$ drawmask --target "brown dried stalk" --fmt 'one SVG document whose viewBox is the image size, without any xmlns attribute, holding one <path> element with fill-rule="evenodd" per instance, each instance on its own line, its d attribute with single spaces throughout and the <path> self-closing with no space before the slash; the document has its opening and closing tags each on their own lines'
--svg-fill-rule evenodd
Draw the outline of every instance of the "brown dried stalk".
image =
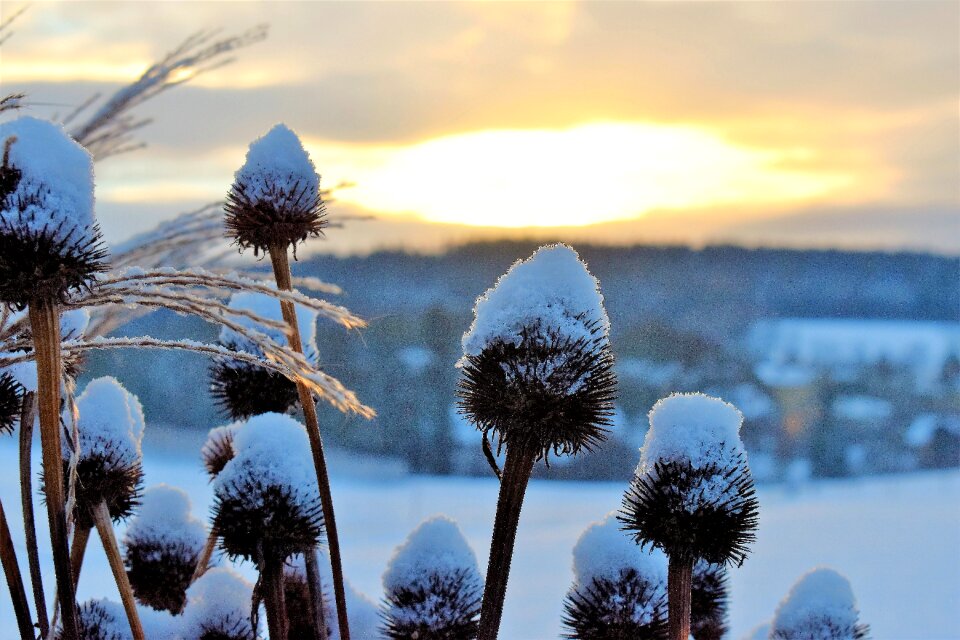
<svg viewBox="0 0 960 640">
<path fill-rule="evenodd" d="M 93 515 L 95 524 L 118 588 L 122 603 L 126 613 L 134 640 L 145 640 L 144 632 L 140 621 L 132 588 L 130 584 L 116 538 L 114 534 L 111 520 L 106 502 L 100 502 L 94 509 Z"/>
<path fill-rule="evenodd" d="M 35 393 L 27 392 L 24 396 L 21 406 L 19 446 L 21 502 L 28 562 L 38 626 L 42 638 L 49 634 L 49 622 L 40 566 L 33 503 L 32 472 L 32 438 L 34 421 L 36 416 Z"/>
<path fill-rule="evenodd" d="M 62 463 L 60 424 L 60 390 L 62 378 L 60 329 L 60 316 L 56 301 L 35 300 L 28 307 L 33 339 L 37 373 L 37 394 L 39 410 L 43 466 L 46 479 L 45 490 L 54 569 L 61 600 L 64 640 L 79 640 L 75 595 L 69 557 Z"/>
<path fill-rule="evenodd" d="M 339 541 L 329 477 L 315 404 L 307 387 L 298 380 L 297 387 L 311 448 L 318 484 L 328 543 L 334 591 L 341 640 L 349 640 L 350 636 Z M 292 278 L 286 244 L 270 246 L 269 251 L 278 289 L 289 292 L 292 288 Z M 290 348 L 302 354 L 302 343 L 294 303 L 289 300 L 281 300 L 282 315 L 291 328 L 288 338 Z"/>
<path fill-rule="evenodd" d="M 687 640 L 690 636 L 691 613 L 692 575 L 694 560 L 690 557 L 671 554 L 669 558 L 668 567 L 668 614 L 669 634 L 670 640 Z"/>
<path fill-rule="evenodd" d="M 204 547 L 199 557 L 195 571 L 191 579 L 191 584 L 200 578 L 207 570 L 217 543 L 218 537 L 215 530 L 211 529 Z"/>
<path fill-rule="evenodd" d="M 34 631 L 27 598 L 20 570 L 3 506 L 0 500 L 0 562 L 4 571 L 20 633 L 23 638 L 32 638 Z"/>
</svg>

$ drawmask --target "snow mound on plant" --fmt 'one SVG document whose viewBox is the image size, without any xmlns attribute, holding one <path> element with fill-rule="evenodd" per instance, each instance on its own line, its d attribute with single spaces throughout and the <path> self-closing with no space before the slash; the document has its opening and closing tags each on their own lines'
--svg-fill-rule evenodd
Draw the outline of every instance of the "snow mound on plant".
<svg viewBox="0 0 960 640">
<path fill-rule="evenodd" d="M 9 146 L 8 165 L 18 169 L 21 173 L 15 192 L 5 200 L 3 209 L 0 213 L 0 225 L 23 228 L 35 232 L 52 231 L 61 226 L 55 237 L 62 238 L 73 230 L 77 239 L 91 235 L 95 224 L 93 189 L 93 162 L 90 153 L 71 138 L 61 125 L 27 116 L 0 124 L 0 145 L 4 145 L 15 136 L 16 140 Z M 27 200 L 31 203 L 21 211 L 18 207 L 19 195 L 38 196 Z"/>
<path fill-rule="evenodd" d="M 859 616 L 856 600 L 849 582 L 844 576 L 829 568 L 817 568 L 801 577 L 778 607 L 773 620 L 771 637 L 795 640 L 854 640 Z"/>
<path fill-rule="evenodd" d="M 320 188 L 320 178 L 313 163 L 297 135 L 287 126 L 281 123 L 274 126 L 268 133 L 251 143 L 247 153 L 245 163 L 235 174 L 236 183 L 244 185 L 246 195 L 252 202 L 267 201 L 277 205 L 282 204 L 271 200 L 287 195 L 304 193 L 303 202 L 311 202 L 316 198 Z"/>
<path fill-rule="evenodd" d="M 125 534 L 125 545 L 137 541 L 161 541 L 171 548 L 182 548 L 186 558 L 198 557 L 204 546 L 208 535 L 203 522 L 193 517 L 190 511 L 191 506 L 189 496 L 183 490 L 163 484 L 147 488 L 143 494 L 139 511 L 135 518 L 130 522 Z"/>
<path fill-rule="evenodd" d="M 611 512 L 601 521 L 591 524 L 581 535 L 573 549 L 573 570 L 576 587 L 588 587 L 594 580 L 604 579 L 616 582 L 626 570 L 632 569 L 649 582 L 660 592 L 665 593 L 667 576 L 667 558 L 659 549 L 644 550 L 631 539 L 624 531 L 620 530 L 620 524 L 616 517 L 616 512 Z"/>
<path fill-rule="evenodd" d="M 642 451 L 642 460 L 651 464 L 655 462 L 681 462 L 688 463 L 695 468 L 702 468 L 710 464 L 720 464 L 728 457 L 724 452 L 732 449 L 741 454 L 743 447 L 739 433 L 744 418 L 737 408 L 723 400 L 698 393 L 677 393 L 658 401 L 649 413 L 650 426 Z"/>
<path fill-rule="evenodd" d="M 115 461 L 119 464 L 132 466 L 141 459 L 141 444 L 145 424 L 141 405 L 137 397 L 130 393 L 113 377 L 105 376 L 91 381 L 77 399 L 80 457 L 85 458 L 98 456 Z M 69 440 L 64 437 L 63 448 L 64 459 L 70 459 Z"/>
<path fill-rule="evenodd" d="M 499 340 L 507 343 L 520 344 L 522 330 L 538 322 L 544 330 L 551 330 L 573 340 L 593 338 L 592 327 L 606 335 L 609 330 L 609 320 L 605 310 L 597 279 L 591 274 L 574 249 L 564 244 L 543 246 L 526 260 L 516 261 L 494 286 L 478 298 L 475 307 L 475 320 L 461 340 L 465 355 L 477 355 L 488 345 Z"/>
<path fill-rule="evenodd" d="M 210 569 L 186 590 L 187 602 L 182 615 L 180 636 L 185 640 L 199 639 L 207 632 L 221 631 L 230 632 L 231 637 L 254 636 L 250 623 L 250 611 L 252 599 L 252 585 L 231 569 L 223 567 Z"/>
<path fill-rule="evenodd" d="M 382 579 L 385 592 L 393 592 L 405 587 L 414 588 L 427 585 L 431 574 L 444 576 L 466 571 L 479 577 L 479 569 L 476 557 L 456 522 L 446 516 L 438 515 L 426 520 L 410 533 L 405 542 L 395 549 Z"/>
<path fill-rule="evenodd" d="M 252 312 L 268 320 L 283 322 L 280 301 L 268 295 L 255 292 L 241 292 L 233 295 L 228 304 L 229 308 Z M 317 353 L 316 336 L 316 324 L 318 313 L 311 309 L 297 305 L 296 312 L 301 337 L 302 349 L 306 355 Z M 219 340 L 223 345 L 231 345 L 240 350 L 262 355 L 261 349 L 247 338 L 230 328 L 224 326 L 221 330 Z M 234 320 L 246 329 L 253 329 L 270 337 L 273 341 L 285 346 L 288 341 L 285 333 L 278 329 L 261 325 L 248 317 L 234 316 Z"/>
<path fill-rule="evenodd" d="M 255 485 L 265 491 L 268 487 L 280 487 L 288 492 L 295 504 L 307 509 L 319 503 L 319 494 L 309 441 L 304 427 L 290 416 L 274 413 L 267 413 L 252 418 L 235 432 L 233 444 L 235 455 L 225 466 L 214 482 L 214 492 L 219 496 L 239 499 L 252 510 L 264 506 L 263 491 L 252 491 L 237 494 L 251 479 L 255 480 Z"/>
</svg>

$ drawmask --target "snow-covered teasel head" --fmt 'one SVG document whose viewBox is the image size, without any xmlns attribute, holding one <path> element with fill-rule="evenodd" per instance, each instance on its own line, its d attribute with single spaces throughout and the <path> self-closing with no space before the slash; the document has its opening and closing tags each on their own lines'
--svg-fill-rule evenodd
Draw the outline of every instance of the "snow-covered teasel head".
<svg viewBox="0 0 960 640">
<path fill-rule="evenodd" d="M 241 249 L 253 248 L 256 253 L 268 251 L 270 247 L 294 247 L 308 238 L 320 236 L 326 222 L 320 188 L 320 178 L 313 163 L 297 135 L 284 124 L 279 124 L 250 145 L 244 165 L 235 173 L 234 182 L 228 194 L 225 209 L 227 230 Z"/>
<path fill-rule="evenodd" d="M 813 570 L 801 577 L 794 585 L 775 613 L 769 637 L 773 640 L 859 640 L 866 637 L 869 631 L 867 625 L 859 623 L 859 610 L 849 581 L 835 570 L 821 567 Z"/>
<path fill-rule="evenodd" d="M 233 419 L 245 419 L 259 414 L 272 412 L 283 413 L 294 407 L 299 399 L 295 383 L 279 373 L 262 367 L 226 358 L 216 359 L 211 371 L 211 391 L 218 404 Z M 279 300 L 265 294 L 253 292 L 242 292 L 233 295 L 228 303 L 231 309 L 251 312 L 268 320 L 283 322 Z M 301 346 L 308 359 L 314 358 L 317 352 L 316 337 L 316 324 L 318 313 L 298 304 L 296 311 L 301 338 Z M 229 327 L 222 327 L 219 340 L 222 345 L 234 350 L 247 352 L 262 356 L 262 349 L 248 338 Z M 285 345 L 288 338 L 282 330 L 272 327 L 260 325 L 248 317 L 238 316 L 233 319 L 246 328 L 260 332 L 278 344 Z"/>
<path fill-rule="evenodd" d="M 483 585 L 476 557 L 456 523 L 445 516 L 436 516 L 423 521 L 394 552 L 383 577 L 385 595 L 384 634 L 396 640 L 414 637 L 421 638 L 471 638 L 476 636 Z"/>
<path fill-rule="evenodd" d="M 252 627 L 250 617 L 253 587 L 233 570 L 228 568 L 214 568 L 209 570 L 187 589 L 187 603 L 181 617 L 179 637 L 183 640 L 204 640 L 208 638 L 216 638 L 220 640 L 256 640 L 259 636 L 259 630 Z"/>
<path fill-rule="evenodd" d="M 224 467 L 214 481 L 214 527 L 221 536 L 223 547 L 230 556 L 244 558 L 259 564 L 263 560 L 281 562 L 295 553 L 312 548 L 319 542 L 324 529 L 319 494 L 306 431 L 297 421 L 286 415 L 270 413 L 253 417 L 236 431 L 233 442 L 234 456 Z"/>
<path fill-rule="evenodd" d="M 612 415 L 615 380 L 608 333 L 609 324 L 598 283 L 573 249 L 560 243 L 540 248 L 529 259 L 517 262 L 476 302 L 474 323 L 463 337 L 462 377 L 458 390 L 460 408 L 486 434 L 492 431 L 500 444 L 520 443 L 538 448 L 544 457 L 550 452 L 573 453 L 590 448 L 603 440 Z"/>
<path fill-rule="evenodd" d="M 93 527 L 93 510 L 102 502 L 106 503 L 110 516 L 117 521 L 129 516 L 138 503 L 143 479 L 141 443 L 145 424 L 140 401 L 113 377 L 102 377 L 91 381 L 77 399 L 79 448 L 76 489 L 76 515 L 81 526 Z M 68 465 L 72 454 L 68 438 L 62 441 L 64 465 Z"/>
<path fill-rule="evenodd" d="M 162 484 L 148 488 L 144 493 L 138 514 L 131 520 L 124 537 L 124 559 L 129 579 L 137 600 L 156 609 L 178 614 L 185 604 L 186 592 L 205 544 L 207 532 L 203 523 L 191 515 L 189 497 L 182 490 Z"/>
<path fill-rule="evenodd" d="M 215 479 L 235 454 L 233 446 L 234 436 L 243 423 L 236 422 L 230 424 L 212 428 L 209 432 L 206 440 L 201 449 L 201 456 L 206 470 L 211 481 Z"/>
<path fill-rule="evenodd" d="M 721 640 L 727 632 L 728 591 L 727 586 L 728 576 L 726 566 L 722 564 L 714 564 L 700 559 L 694 565 L 692 575 L 691 602 L 691 634 L 698 640 Z"/>
<path fill-rule="evenodd" d="M 91 155 L 70 137 L 59 124 L 24 116 L 0 125 L 0 151 L 3 155 L 0 167 L 0 301 L 21 310 L 32 300 L 64 301 L 71 291 L 89 288 L 98 272 L 104 271 L 106 253 L 93 213 L 93 165 Z"/>
<path fill-rule="evenodd" d="M 574 582 L 564 601 L 564 625 L 570 632 L 568 637 L 583 638 L 659 638 L 665 634 L 667 617 L 667 560 L 659 549 L 643 549 L 634 544 L 626 533 L 622 532 L 613 514 L 609 514 L 604 520 L 593 524 L 584 531 L 573 549 Z"/>
<path fill-rule="evenodd" d="M 83 640 L 133 640 L 130 628 L 123 606 L 119 603 L 106 599 L 92 599 L 84 602 L 78 606 L 77 612 L 79 637 Z M 57 639 L 64 638 L 62 627 L 57 631 Z"/>
<path fill-rule="evenodd" d="M 743 418 L 738 409 L 720 399 L 694 393 L 672 395 L 657 402 L 650 413 L 650 423 L 634 478 L 623 499 L 623 506 L 619 517 L 638 543 L 659 547 L 671 557 L 707 560 L 712 563 L 733 563 L 739 565 L 745 560 L 757 523 L 758 506 L 752 479 L 739 433 Z"/>
</svg>

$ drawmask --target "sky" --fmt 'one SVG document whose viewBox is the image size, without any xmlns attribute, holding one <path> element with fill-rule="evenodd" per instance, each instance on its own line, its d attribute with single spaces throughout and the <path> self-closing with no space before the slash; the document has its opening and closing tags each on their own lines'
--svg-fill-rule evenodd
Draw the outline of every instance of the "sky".
<svg viewBox="0 0 960 640">
<path fill-rule="evenodd" d="M 36 2 L 14 23 L 13 34 L 0 48 L 0 92 L 26 91 L 29 113 L 44 116 L 64 114 L 96 92 L 109 96 L 199 28 L 221 28 L 227 36 L 267 22 L 270 37 L 235 53 L 235 63 L 208 72 L 141 105 L 136 112 L 155 121 L 137 135 L 148 147 L 98 162 L 98 212 L 108 240 L 116 241 L 180 212 L 224 196 L 250 142 L 281 121 L 299 132 L 327 186 L 345 182 L 330 213 L 376 216 L 330 232 L 321 250 L 349 253 L 395 246 L 428 252 L 464 240 L 514 237 L 622 244 L 641 242 L 915 249 L 960 252 L 960 2 L 585 2 L 581 3 L 221 2 Z M 0 17 L 7 17 L 20 6 L 8 0 L 0 5 Z"/>
</svg>

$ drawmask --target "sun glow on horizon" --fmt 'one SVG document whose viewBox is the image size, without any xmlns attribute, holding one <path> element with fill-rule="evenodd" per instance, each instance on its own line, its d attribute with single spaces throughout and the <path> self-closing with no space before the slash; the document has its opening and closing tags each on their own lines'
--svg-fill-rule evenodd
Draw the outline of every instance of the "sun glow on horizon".
<svg viewBox="0 0 960 640">
<path fill-rule="evenodd" d="M 812 200 L 849 184 L 849 176 L 786 167 L 794 161 L 807 161 L 799 151 L 763 151 L 738 147 L 708 131 L 692 127 L 629 123 L 594 123 L 561 130 L 489 130 L 446 136 L 403 147 L 370 149 L 365 152 L 328 155 L 333 164 L 346 163 L 345 172 L 357 186 L 337 192 L 337 198 L 381 213 L 408 214 L 433 222 L 502 227 L 579 226 L 635 218 L 653 210 L 698 208 L 735 204 L 782 204 Z M 320 160 L 320 169 L 331 166 Z"/>
</svg>

